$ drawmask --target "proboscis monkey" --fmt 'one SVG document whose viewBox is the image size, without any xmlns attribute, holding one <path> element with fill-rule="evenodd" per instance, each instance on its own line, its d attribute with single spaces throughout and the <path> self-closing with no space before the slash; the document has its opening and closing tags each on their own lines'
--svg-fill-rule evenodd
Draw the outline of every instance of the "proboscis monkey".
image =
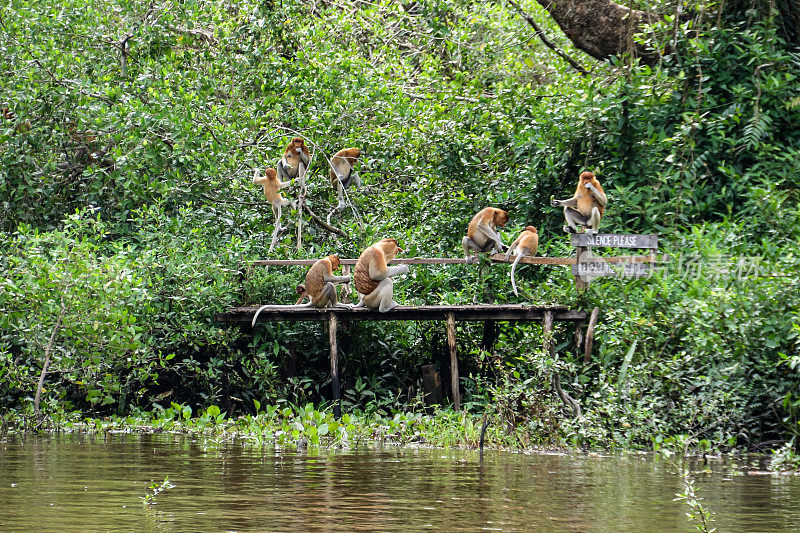
<svg viewBox="0 0 800 533">
<path fill-rule="evenodd" d="M 253 183 L 257 184 L 262 186 L 264 194 L 270 203 L 272 208 L 276 226 L 278 226 L 282 213 L 282 207 L 287 206 L 295 207 L 292 201 L 283 198 L 280 192 L 281 189 L 289 187 L 291 183 L 285 182 L 281 182 L 277 175 L 277 171 L 269 167 L 262 176 L 259 170 L 255 168 L 253 179 Z"/>
<path fill-rule="evenodd" d="M 334 254 L 321 259 L 314 263 L 306 275 L 304 284 L 297 285 L 296 291 L 299 297 L 295 304 L 281 307 L 288 308 L 301 308 L 314 307 L 318 308 L 329 307 L 341 307 L 350 308 L 351 306 L 338 302 L 335 284 L 350 283 L 351 276 L 336 276 L 332 272 L 340 267 L 339 257 Z M 254 326 L 260 313 L 266 308 L 272 306 L 268 304 L 260 307 L 255 313 L 251 323 Z M 307 297 L 311 300 L 304 304 L 300 304 Z"/>
<path fill-rule="evenodd" d="M 340 262 L 338 255 L 330 255 L 315 262 L 306 275 L 304 284 L 298 286 L 298 294 L 301 287 L 312 300 L 305 306 L 316 307 L 331 307 L 335 306 L 346 307 L 350 307 L 348 305 L 339 303 L 335 286 L 334 284 L 349 283 L 351 279 L 350 275 L 340 276 L 333 275 L 333 271 L 339 268 Z"/>
<path fill-rule="evenodd" d="M 580 174 L 576 190 L 572 198 L 564 200 L 556 200 L 551 196 L 551 206 L 564 206 L 564 216 L 567 224 L 562 228 L 565 233 L 578 233 L 578 225 L 589 228 L 585 233 L 597 233 L 607 202 L 607 197 L 601 185 L 592 172 L 587 171 Z"/>
<path fill-rule="evenodd" d="M 404 274 L 410 271 L 408 266 L 404 264 L 388 267 L 387 263 L 394 259 L 398 253 L 403 251 L 398 245 L 396 239 L 390 238 L 384 238 L 364 250 L 357 260 L 354 271 L 355 288 L 360 297 L 360 301 L 354 307 L 365 307 L 376 308 L 381 312 L 386 312 L 399 305 L 393 299 L 393 276 Z"/>
<path fill-rule="evenodd" d="M 469 224 L 467 234 L 462 241 L 462 245 L 467 263 L 475 263 L 478 257 L 471 252 L 484 253 L 490 253 L 495 250 L 502 252 L 504 246 L 496 227 L 504 227 L 510 218 L 508 213 L 502 209 L 487 207 L 482 210 L 472 218 Z"/>
<path fill-rule="evenodd" d="M 253 179 L 253 183 L 263 186 L 263 191 L 271 206 L 275 221 L 271 244 L 269 250 L 271 252 L 275 245 L 278 235 L 282 228 L 280 222 L 283 206 L 289 206 L 294 207 L 295 204 L 282 196 L 280 190 L 291 185 L 287 182 L 282 182 L 278 179 L 276 170 L 268 167 L 262 177 L 259 170 L 255 168 Z"/>
<path fill-rule="evenodd" d="M 299 137 L 295 137 L 287 146 L 282 157 L 276 165 L 278 176 L 281 181 L 286 181 L 298 177 L 302 178 L 310 162 L 310 152 L 303 138 Z"/>
<path fill-rule="evenodd" d="M 341 150 L 335 154 L 331 160 L 331 168 L 329 173 L 329 177 L 332 185 L 338 193 L 338 198 L 339 202 L 336 210 L 344 209 L 345 205 L 344 194 L 344 189 L 354 186 L 359 189 L 362 184 L 360 177 L 354 167 L 362 151 L 358 148 L 347 148 Z"/>
<path fill-rule="evenodd" d="M 516 296 L 518 293 L 515 282 L 515 270 L 518 263 L 523 256 L 534 256 L 537 252 L 539 240 L 538 231 L 534 226 L 526 226 L 514 242 L 510 246 L 506 254 L 507 261 L 512 253 L 516 252 L 516 257 L 511 270 L 511 278 L 513 291 Z"/>
<path fill-rule="evenodd" d="M 311 297 L 308 293 L 304 284 L 297 284 L 296 291 L 298 295 L 298 298 L 295 305 L 299 305 L 303 300 L 307 298 L 311 299 Z"/>
</svg>

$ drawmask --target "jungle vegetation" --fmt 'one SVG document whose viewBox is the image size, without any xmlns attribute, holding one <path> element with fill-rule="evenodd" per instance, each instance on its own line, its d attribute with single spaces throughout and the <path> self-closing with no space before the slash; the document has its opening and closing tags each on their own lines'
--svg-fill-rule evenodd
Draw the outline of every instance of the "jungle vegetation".
<svg viewBox="0 0 800 533">
<path fill-rule="evenodd" d="M 601 229 L 616 233 L 657 233 L 666 259 L 650 278 L 598 280 L 578 295 L 568 268 L 523 265 L 516 273 L 523 297 L 513 297 L 506 266 L 419 266 L 395 285 L 400 304 L 501 302 L 555 303 L 602 311 L 590 361 L 573 348 L 571 327 L 556 328 L 556 357 L 543 352 L 540 324 L 501 324 L 491 351 L 481 345 L 481 325 L 458 324 L 464 410 L 478 416 L 488 408 L 521 446 L 549 445 L 644 449 L 679 434 L 717 450 L 776 450 L 791 458 L 800 445 L 800 258 L 800 12 L 794 0 L 645 0 L 624 5 L 652 15 L 618 52 L 598 60 L 575 46 L 538 2 L 447 0 L 350 2 L 282 0 L 182 1 L 6 0 L 0 14 L 0 225 L 0 407 L 5 427 L 48 428 L 66 414 L 99 418 L 209 409 L 230 417 L 256 414 L 261 406 L 331 406 L 327 335 L 320 323 L 266 323 L 249 332 L 214 322 L 215 314 L 242 303 L 293 303 L 302 268 L 240 269 L 249 261 L 268 258 L 353 257 L 381 236 L 396 237 L 409 256 L 458 257 L 466 223 L 487 204 L 508 210 L 507 243 L 529 223 L 540 230 L 540 255 L 565 256 L 573 252 L 550 197 L 567 197 L 582 169 L 596 172 L 611 200 Z M 447 372 L 447 345 L 443 324 L 420 322 L 351 323 L 340 343 L 345 411 L 383 415 L 424 412 L 419 367 L 432 362 Z M 268 256 L 273 217 L 260 189 L 251 183 L 252 169 L 273 166 L 293 136 L 302 135 L 313 149 L 307 203 L 322 216 L 337 202 L 327 179 L 327 158 L 341 148 L 354 145 L 365 151 L 359 169 L 366 188 L 348 194 L 353 206 L 330 220 L 346 237 L 330 232 L 303 213 L 301 239 L 297 241 L 298 212 L 284 213 L 288 230 Z M 583 409 L 580 419 L 552 393 L 552 373 Z"/>
</svg>

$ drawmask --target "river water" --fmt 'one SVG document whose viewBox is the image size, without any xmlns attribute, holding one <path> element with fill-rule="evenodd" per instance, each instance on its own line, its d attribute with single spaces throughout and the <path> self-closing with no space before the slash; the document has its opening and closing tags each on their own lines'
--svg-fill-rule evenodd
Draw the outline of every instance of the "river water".
<svg viewBox="0 0 800 533">
<path fill-rule="evenodd" d="M 482 463 L 476 451 L 384 447 L 379 449 L 291 452 L 183 435 L 118 435 L 7 438 L 0 443 L 0 532 L 143 531 L 224 532 L 319 531 L 517 531 L 640 532 L 697 531 L 685 515 L 690 507 L 674 498 L 684 487 L 671 467 L 652 455 L 528 454 L 486 451 Z M 716 514 L 713 525 L 721 532 L 763 532 L 800 531 L 800 477 L 764 474 L 757 458 L 747 462 L 717 459 L 694 463 L 697 495 L 703 498 L 702 504 Z M 168 476 L 170 486 L 145 502 L 153 484 L 161 485 Z"/>
</svg>

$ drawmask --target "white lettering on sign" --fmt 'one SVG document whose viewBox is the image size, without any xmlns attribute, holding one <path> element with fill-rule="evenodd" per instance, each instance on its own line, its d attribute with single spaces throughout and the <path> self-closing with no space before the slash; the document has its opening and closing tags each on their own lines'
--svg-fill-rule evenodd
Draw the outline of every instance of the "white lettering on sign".
<svg viewBox="0 0 800 533">
<path fill-rule="evenodd" d="M 658 237 L 655 235 L 639 234 L 573 234 L 571 243 L 575 246 L 600 247 L 635 248 L 657 248 Z"/>
<path fill-rule="evenodd" d="M 581 262 L 573 266 L 573 275 L 592 277 L 608 276 L 625 277 L 639 277 L 651 275 L 650 265 L 646 263 L 625 263 L 612 266 L 604 261 L 591 261 L 589 262 Z"/>
<path fill-rule="evenodd" d="M 600 247 L 604 246 L 611 247 L 635 247 L 637 244 L 637 239 L 635 235 L 598 234 L 599 235 L 593 235 L 589 237 L 589 242 L 590 246 L 596 246 Z"/>
</svg>

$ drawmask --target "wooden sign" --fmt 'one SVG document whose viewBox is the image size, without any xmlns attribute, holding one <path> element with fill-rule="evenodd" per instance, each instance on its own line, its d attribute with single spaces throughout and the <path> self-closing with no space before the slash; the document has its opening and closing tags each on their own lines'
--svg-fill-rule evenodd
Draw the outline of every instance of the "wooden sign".
<svg viewBox="0 0 800 533">
<path fill-rule="evenodd" d="M 579 262 L 571 267 L 573 275 L 585 278 L 590 278 L 610 276 L 625 277 L 642 277 L 651 275 L 651 264 L 644 262 L 618 263 L 613 265 L 603 260 L 590 260 Z"/>
<path fill-rule="evenodd" d="M 573 246 L 580 247 L 607 247 L 624 248 L 647 249 L 654 249 L 658 247 L 658 235 L 652 234 L 594 234 L 579 233 L 571 235 L 571 242 Z"/>
</svg>

